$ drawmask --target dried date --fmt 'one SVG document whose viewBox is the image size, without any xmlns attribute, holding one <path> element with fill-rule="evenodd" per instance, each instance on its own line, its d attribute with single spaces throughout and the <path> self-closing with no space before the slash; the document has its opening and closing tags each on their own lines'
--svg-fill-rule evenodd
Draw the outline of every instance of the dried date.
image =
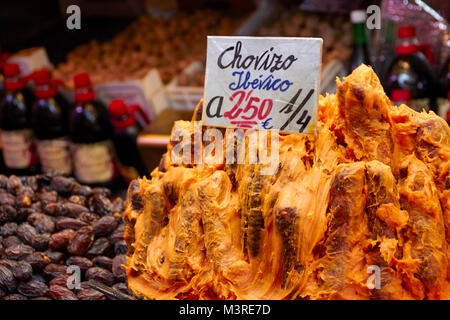
<svg viewBox="0 0 450 320">
<path fill-rule="evenodd" d="M 101 217 L 96 214 L 88 212 L 84 212 L 80 214 L 77 219 L 86 223 L 89 225 L 93 224 L 93 223 L 99 219 Z"/>
<path fill-rule="evenodd" d="M 14 275 L 17 280 L 24 281 L 29 280 L 32 276 L 33 270 L 31 264 L 25 261 L 18 261 L 16 268 L 13 270 L 12 270 Z"/>
<path fill-rule="evenodd" d="M 62 250 L 66 248 L 72 239 L 76 236 L 76 232 L 74 230 L 70 229 L 65 229 L 51 235 L 51 238 L 49 243 L 49 247 L 53 250 Z"/>
<path fill-rule="evenodd" d="M 52 216 L 66 216 L 74 218 L 79 217 L 77 216 L 83 212 L 87 212 L 88 210 L 87 208 L 81 205 L 69 202 L 54 202 L 56 203 L 51 203 L 47 204 L 44 208 L 45 213 L 46 213 Z"/>
<path fill-rule="evenodd" d="M 17 283 L 15 278 L 12 272 L 7 266 L 1 265 L 0 266 L 0 288 L 2 288 L 2 289 L 10 292 L 14 292 L 15 291 L 17 287 Z"/>
<path fill-rule="evenodd" d="M 95 187 L 97 188 L 93 188 L 90 194 L 91 195 L 101 195 L 107 198 L 110 198 L 112 194 L 110 190 L 108 188 L 102 187 Z"/>
<path fill-rule="evenodd" d="M 32 276 L 32 268 L 30 264 L 24 261 L 17 261 L 5 259 L 0 259 L 0 265 L 2 265 L 8 268 L 13 274 L 16 279 L 21 281 L 25 281 L 31 278 Z"/>
<path fill-rule="evenodd" d="M 40 213 L 35 212 L 28 216 L 28 222 L 34 226 L 36 230 L 40 233 L 53 233 L 55 229 L 55 224 L 53 220 L 47 215 Z"/>
<path fill-rule="evenodd" d="M 44 253 L 47 258 L 50 259 L 50 263 L 62 264 L 64 262 L 65 258 L 65 257 L 64 253 L 58 251 L 48 250 L 44 252 Z"/>
<path fill-rule="evenodd" d="M 33 270 L 38 271 L 42 269 L 48 264 L 50 263 L 50 258 L 45 255 L 41 252 L 35 252 L 31 254 L 27 256 L 26 255 L 25 261 L 29 263 L 33 269 Z"/>
<path fill-rule="evenodd" d="M 112 216 L 104 216 L 94 223 L 93 228 L 96 236 L 105 236 L 113 232 L 117 226 L 115 218 Z"/>
<path fill-rule="evenodd" d="M 13 206 L 6 204 L 1 204 L 0 207 L 0 223 L 14 221 L 18 221 L 19 216 L 17 211 Z"/>
<path fill-rule="evenodd" d="M 38 194 L 38 197 L 40 201 L 44 207 L 48 204 L 50 203 L 54 203 L 58 201 L 58 195 L 56 191 L 48 191 L 44 190 L 42 193 Z"/>
<path fill-rule="evenodd" d="M 14 175 L 12 175 L 8 178 L 7 183 L 7 185 L 6 185 L 8 192 L 13 193 L 11 194 L 16 194 L 23 186 L 22 182 L 20 178 Z"/>
<path fill-rule="evenodd" d="M 87 270 L 85 276 L 87 280 L 94 280 L 102 283 L 106 285 L 111 286 L 114 284 L 114 275 L 109 271 L 105 269 L 97 267 L 92 267 Z"/>
<path fill-rule="evenodd" d="M 34 195 L 34 191 L 29 187 L 24 187 L 19 190 L 16 201 L 18 206 L 23 208 L 27 207 L 27 208 L 31 207 Z"/>
<path fill-rule="evenodd" d="M 43 274 L 48 278 L 53 278 L 58 277 L 64 275 L 66 275 L 67 270 L 67 266 L 52 263 L 48 265 L 43 269 Z"/>
<path fill-rule="evenodd" d="M 67 282 L 70 276 L 71 275 L 62 275 L 57 277 L 56 277 L 51 280 L 49 284 L 50 286 L 57 285 L 64 287 L 67 287 Z"/>
<path fill-rule="evenodd" d="M 15 260 L 19 260 L 34 252 L 33 248 L 27 245 L 23 244 L 18 244 L 9 247 L 5 249 L 4 256 L 7 258 Z"/>
<path fill-rule="evenodd" d="M 59 230 L 65 229 L 69 229 L 76 230 L 80 229 L 80 228 L 88 225 L 87 223 L 78 219 L 68 217 L 64 217 L 60 219 L 59 219 L 56 224 L 56 228 Z"/>
<path fill-rule="evenodd" d="M 46 283 L 46 281 L 42 275 L 40 274 L 36 274 L 36 273 L 32 275 L 32 279 L 36 281 L 38 281 Z"/>
<path fill-rule="evenodd" d="M 0 189 L 6 189 L 7 187 L 7 185 L 8 177 L 2 174 L 0 174 Z"/>
<path fill-rule="evenodd" d="M 51 285 L 49 288 L 48 295 L 51 299 L 58 300 L 78 300 L 78 299 L 74 293 L 65 287 L 57 285 Z"/>
<path fill-rule="evenodd" d="M 23 243 L 17 236 L 11 235 L 13 236 L 9 236 L 3 239 L 2 243 L 5 249 L 10 247 L 14 245 L 22 244 Z"/>
<path fill-rule="evenodd" d="M 124 201 L 119 197 L 117 197 L 112 203 L 113 207 L 113 211 L 116 212 L 122 212 L 124 211 L 125 207 Z"/>
<path fill-rule="evenodd" d="M 101 194 L 94 194 L 93 196 L 89 198 L 88 202 L 90 211 L 92 211 L 101 216 L 108 215 L 112 215 L 113 211 L 113 206 L 110 200 L 103 195 Z"/>
<path fill-rule="evenodd" d="M 38 189 L 38 182 L 36 176 L 25 176 L 27 177 L 23 177 L 22 182 L 25 185 L 29 187 L 34 191 L 37 191 Z"/>
<path fill-rule="evenodd" d="M 16 232 L 18 227 L 16 223 L 12 222 L 7 222 L 0 227 L 0 236 L 6 237 L 14 235 Z"/>
<path fill-rule="evenodd" d="M 33 241 L 37 235 L 37 232 L 35 228 L 28 223 L 22 223 L 17 229 L 17 235 L 23 242 L 27 244 L 32 245 Z"/>
<path fill-rule="evenodd" d="M 35 212 L 35 210 L 30 207 L 20 207 L 17 209 L 16 222 L 21 222 L 26 220 L 29 215 Z"/>
<path fill-rule="evenodd" d="M 127 252 L 127 245 L 125 241 L 123 240 L 119 241 L 114 244 L 114 251 L 116 255 L 126 254 Z"/>
<path fill-rule="evenodd" d="M 87 186 L 83 186 L 78 183 L 73 179 L 60 176 L 57 176 L 52 179 L 50 183 L 50 187 L 61 195 L 66 197 L 74 194 L 86 196 L 91 193 L 91 189 Z"/>
<path fill-rule="evenodd" d="M 113 259 L 112 271 L 115 277 L 120 281 L 125 281 L 126 279 L 126 273 L 125 269 L 122 265 L 126 265 L 127 261 L 126 255 L 122 254 L 115 257 Z"/>
<path fill-rule="evenodd" d="M 92 245 L 86 253 L 85 252 L 86 257 L 91 258 L 101 255 L 106 255 L 109 248 L 110 250 L 111 246 L 111 245 L 108 239 L 104 237 L 102 237 L 95 240 Z"/>
<path fill-rule="evenodd" d="M 67 251 L 73 255 L 77 255 L 80 256 L 84 255 L 91 245 L 94 239 L 94 232 L 91 226 L 86 226 L 77 231 L 75 236 L 71 239 L 67 247 Z"/>
<path fill-rule="evenodd" d="M 48 286 L 44 283 L 39 281 L 34 280 L 30 280 L 30 281 L 20 283 L 17 289 L 19 293 L 23 295 L 31 298 L 36 297 L 45 296 L 49 290 Z"/>
<path fill-rule="evenodd" d="M 35 202 L 31 205 L 31 209 L 35 212 L 40 212 L 42 211 L 42 207 L 41 202 Z"/>
<path fill-rule="evenodd" d="M 78 204 L 84 206 L 85 206 L 86 202 L 86 197 L 79 195 L 73 195 L 69 197 L 68 200 L 69 201 L 73 203 Z"/>
<path fill-rule="evenodd" d="M 98 256 L 93 259 L 93 262 L 95 265 L 108 270 L 111 271 L 112 271 L 112 267 L 113 263 L 112 258 L 110 258 L 106 256 Z"/>
<path fill-rule="evenodd" d="M 0 204 L 5 205 L 15 206 L 16 200 L 14 196 L 14 195 L 11 194 L 6 192 L 0 192 Z"/>
<path fill-rule="evenodd" d="M 109 237 L 110 242 L 114 244 L 119 241 L 124 240 L 123 235 L 124 237 L 124 224 L 120 224 Z"/>
<path fill-rule="evenodd" d="M 51 239 L 51 237 L 49 233 L 45 233 L 43 234 L 39 234 L 33 239 L 32 246 L 35 249 L 39 251 L 42 251 L 46 250 Z"/>
<path fill-rule="evenodd" d="M 67 258 L 66 264 L 67 266 L 74 265 L 78 266 L 80 269 L 84 271 L 92 267 L 93 265 L 92 261 L 85 257 L 77 256 L 73 256 L 68 259 Z"/>
</svg>

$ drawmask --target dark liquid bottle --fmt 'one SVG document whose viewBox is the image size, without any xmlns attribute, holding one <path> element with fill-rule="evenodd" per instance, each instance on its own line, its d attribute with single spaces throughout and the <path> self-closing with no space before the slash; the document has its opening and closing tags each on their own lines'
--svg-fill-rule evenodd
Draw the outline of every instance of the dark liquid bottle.
<svg viewBox="0 0 450 320">
<path fill-rule="evenodd" d="M 437 86 L 436 81 L 429 65 L 424 55 L 420 52 L 417 44 L 414 40 L 415 34 L 415 28 L 411 26 L 406 27 L 400 27 L 398 31 L 398 36 L 401 41 L 396 47 L 396 56 L 388 70 L 386 78 L 385 89 L 388 95 L 392 100 L 395 90 L 410 90 L 410 99 L 406 104 L 411 108 L 417 111 L 428 110 L 435 110 L 435 89 Z"/>
<path fill-rule="evenodd" d="M 70 112 L 69 125 L 69 135 L 71 140 L 71 144 L 73 159 L 73 168 L 75 177 L 82 183 L 97 186 L 103 186 L 115 188 L 118 183 L 118 175 L 116 165 L 114 159 L 114 152 L 112 140 L 113 132 L 108 111 L 104 105 L 95 99 L 95 96 L 89 76 L 85 73 L 81 73 L 74 76 L 75 90 L 75 105 Z"/>
<path fill-rule="evenodd" d="M 366 21 L 366 15 L 364 10 L 356 10 L 351 12 L 351 21 L 353 24 L 353 38 L 352 51 L 350 63 L 350 67 L 349 74 L 355 69 L 362 64 L 370 65 L 371 63 L 367 44 L 365 23 Z"/>
<path fill-rule="evenodd" d="M 3 99 L 5 94 L 4 83 L 3 65 L 3 64 L 0 60 L 0 100 L 2 100 Z M 1 60 L 1 55 L 0 58 Z"/>
<path fill-rule="evenodd" d="M 34 75 L 36 101 L 33 105 L 32 112 L 32 124 L 33 130 L 37 143 L 37 148 L 43 173 L 71 174 L 72 169 L 69 138 L 68 137 L 68 122 L 69 104 L 60 94 L 59 96 L 56 82 L 51 80 L 50 72 L 47 70 L 36 71 Z"/>
<path fill-rule="evenodd" d="M 135 119 L 135 112 L 140 110 L 139 106 L 134 105 L 127 107 L 122 100 L 118 99 L 112 101 L 109 106 L 109 111 L 111 116 L 114 129 L 114 139 L 113 139 L 118 161 L 119 170 L 122 176 L 128 184 L 132 180 L 140 176 L 148 175 L 149 171 L 145 164 L 137 144 L 138 135 L 142 129 L 137 123 Z M 145 113 L 141 112 L 142 116 Z"/>
<path fill-rule="evenodd" d="M 4 74 L 3 70 L 6 63 L 10 56 L 10 54 L 5 53 L 1 53 L 1 49 L 0 52 L 0 101 L 4 98 L 5 92 L 4 83 L 5 77 L 4 79 Z"/>
<path fill-rule="evenodd" d="M 39 163 L 33 142 L 31 126 L 31 107 L 33 100 L 33 96 L 25 88 L 26 83 L 20 77 L 20 72 L 18 64 L 5 64 L 4 69 L 5 83 L 4 81 L 5 91 L 5 95 L 0 104 L 0 125 L 3 156 L 7 174 L 26 175 L 30 175 L 38 173 L 39 169 Z"/>
<path fill-rule="evenodd" d="M 3 72 L 4 62 L 2 58 L 3 55 L 0 52 L 0 103 L 3 99 L 5 94 L 4 85 L 4 77 Z M 0 174 L 4 173 L 5 171 L 5 167 L 3 157 L 2 145 L 1 140 L 1 130 L 0 133 Z"/>
</svg>

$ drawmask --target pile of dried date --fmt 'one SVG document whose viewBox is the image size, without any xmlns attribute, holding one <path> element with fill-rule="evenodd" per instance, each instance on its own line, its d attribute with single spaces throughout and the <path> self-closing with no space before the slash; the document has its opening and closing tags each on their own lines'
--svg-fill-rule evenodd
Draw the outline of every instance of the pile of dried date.
<svg viewBox="0 0 450 320">
<path fill-rule="evenodd" d="M 111 199 L 111 191 L 106 188 L 91 188 L 80 184 L 71 178 L 47 175 L 22 177 L 0 175 L 0 299 L 11 300 L 37 299 L 42 300 L 52 299 L 61 300 L 100 300 L 108 298 L 101 293 L 89 287 L 86 281 L 93 279 L 130 295 L 123 266 L 126 262 L 126 245 L 123 239 L 123 217 L 124 203 L 121 198 Z"/>
</svg>

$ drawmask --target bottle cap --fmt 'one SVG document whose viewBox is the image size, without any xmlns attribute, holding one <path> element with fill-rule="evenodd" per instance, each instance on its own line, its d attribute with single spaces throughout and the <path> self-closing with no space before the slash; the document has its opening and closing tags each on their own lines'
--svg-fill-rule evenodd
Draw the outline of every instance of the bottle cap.
<svg viewBox="0 0 450 320">
<path fill-rule="evenodd" d="M 407 102 L 411 100 L 411 91 L 408 89 L 394 89 L 393 91 L 392 89 L 391 98 L 392 102 Z"/>
<path fill-rule="evenodd" d="M 4 65 L 3 72 L 5 77 L 15 77 L 20 75 L 20 69 L 18 64 L 12 63 L 7 63 Z"/>
<path fill-rule="evenodd" d="M 366 20 L 366 12 L 363 10 L 352 10 L 350 14 L 351 22 L 354 23 L 364 23 Z"/>
<path fill-rule="evenodd" d="M 110 103 L 108 107 L 111 117 L 111 121 L 114 127 L 119 128 L 127 128 L 135 124 L 135 111 L 136 107 L 134 105 L 127 107 L 122 99 L 115 99 Z"/>
<path fill-rule="evenodd" d="M 75 88 L 83 88 L 90 87 L 92 84 L 89 76 L 88 73 L 79 73 L 73 76 Z"/>
<path fill-rule="evenodd" d="M 38 99 L 48 99 L 55 96 L 57 92 L 57 88 L 58 86 L 53 83 L 50 72 L 46 69 L 42 69 L 34 72 L 32 77 L 36 85 L 34 91 L 35 94 Z"/>
<path fill-rule="evenodd" d="M 4 67 L 3 72 L 5 77 L 4 86 L 6 90 L 11 91 L 15 91 L 20 90 L 24 88 L 27 82 L 27 78 L 20 78 L 20 69 L 18 65 L 19 64 L 9 63 L 8 63 L 4 65 Z"/>
<path fill-rule="evenodd" d="M 416 28 L 413 26 L 403 26 L 398 28 L 398 38 L 401 39 L 415 37 L 416 35 Z"/>
<path fill-rule="evenodd" d="M 128 114 L 128 109 L 123 100 L 121 99 L 115 99 L 114 101 L 113 99 L 109 105 L 109 111 L 112 117 L 117 118 L 121 118 Z"/>
<path fill-rule="evenodd" d="M 35 72 L 34 73 L 33 78 L 36 85 L 41 85 L 50 84 L 51 80 L 51 75 L 48 69 L 43 69 Z"/>
<path fill-rule="evenodd" d="M 79 89 L 87 88 L 88 90 L 84 92 L 80 92 L 77 90 L 75 90 L 74 96 L 76 101 L 82 103 L 83 103 L 95 100 L 95 95 L 89 75 L 86 73 L 79 73 L 75 75 L 74 76 L 74 81 L 75 89 Z"/>
</svg>

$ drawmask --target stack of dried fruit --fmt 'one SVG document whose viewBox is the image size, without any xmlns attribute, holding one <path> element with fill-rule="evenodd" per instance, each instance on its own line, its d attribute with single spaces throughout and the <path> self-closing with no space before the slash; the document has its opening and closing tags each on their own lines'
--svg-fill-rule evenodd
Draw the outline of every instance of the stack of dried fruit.
<svg viewBox="0 0 450 320">
<path fill-rule="evenodd" d="M 73 74 L 83 71 L 91 72 L 93 83 L 98 83 L 114 81 L 122 81 L 128 79 L 141 79 L 150 69 L 155 68 L 159 70 L 163 82 L 167 83 L 195 60 L 205 60 L 207 34 L 222 35 L 231 35 L 242 20 L 223 16 L 217 11 L 204 10 L 191 14 L 178 13 L 169 20 L 147 16 L 143 16 L 109 42 L 100 43 L 94 41 L 76 48 L 68 54 L 67 61 L 60 64 L 55 72 L 54 76 L 62 80 L 71 88 Z"/>
<path fill-rule="evenodd" d="M 71 300 L 107 299 L 103 294 L 89 287 L 86 282 L 92 279 L 113 287 L 128 294 L 125 271 L 122 266 L 125 262 L 126 245 L 123 239 L 123 223 L 122 216 L 124 208 L 122 199 L 118 198 L 111 200 L 111 191 L 105 188 L 92 188 L 81 185 L 70 178 L 59 176 L 17 177 L 0 175 L 0 298 L 7 300 L 44 299 Z M 73 273 L 67 270 L 69 266 L 78 266 L 80 273 L 80 282 L 78 287 Z M 69 291 L 68 283 L 76 287 Z"/>
</svg>

